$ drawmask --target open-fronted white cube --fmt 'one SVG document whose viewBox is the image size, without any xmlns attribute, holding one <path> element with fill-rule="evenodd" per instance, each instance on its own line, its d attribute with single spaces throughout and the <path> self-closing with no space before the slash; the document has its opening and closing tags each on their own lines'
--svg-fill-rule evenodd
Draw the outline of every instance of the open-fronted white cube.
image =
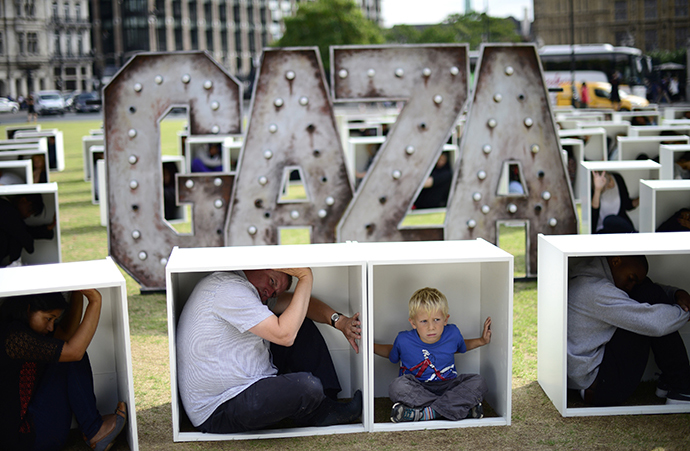
<svg viewBox="0 0 690 451">
<path fill-rule="evenodd" d="M 574 260 L 581 257 L 635 255 L 646 255 L 649 263 L 649 276 L 654 282 L 678 287 L 690 292 L 690 282 L 687 276 L 687 269 L 690 264 L 690 242 L 684 232 L 667 233 L 646 233 L 628 234 L 539 236 L 538 254 L 538 382 L 562 416 L 590 416 L 690 412 L 690 405 L 667 404 L 649 405 L 631 405 L 611 407 L 568 407 L 567 373 L 568 269 Z M 679 329 L 687 348 L 690 349 L 690 325 L 686 325 Z"/>
<path fill-rule="evenodd" d="M 368 314 L 363 325 L 370 330 L 367 346 L 371 371 L 368 376 L 374 396 L 365 399 L 373 412 L 375 399 L 389 409 L 381 422 L 374 422 L 372 429 L 376 431 L 394 431 L 506 425 L 511 423 L 512 345 L 513 256 L 486 241 L 480 239 L 471 241 L 406 242 L 402 243 L 358 243 L 359 253 L 368 256 Z M 485 317 L 492 317 L 492 340 L 490 344 L 456 356 L 455 362 L 458 373 L 474 373 L 483 375 L 490 389 L 484 400 L 497 415 L 475 420 L 391 423 L 389 418 L 390 408 L 388 393 L 389 383 L 399 375 L 399 366 L 382 357 L 373 355 L 373 343 L 392 344 L 399 331 L 410 330 L 408 319 L 408 302 L 414 291 L 424 287 L 438 288 L 448 298 L 450 322 L 457 325 L 465 339 L 481 337 Z"/>
<path fill-rule="evenodd" d="M 82 153 L 83 159 L 84 181 L 88 181 L 91 180 L 93 169 L 93 162 L 89 153 L 89 149 L 93 146 L 105 146 L 104 140 L 104 136 L 102 134 L 97 136 L 91 135 L 82 137 Z"/>
<path fill-rule="evenodd" d="M 32 164 L 31 160 L 13 160 L 8 161 L 0 161 L 0 174 L 12 174 L 22 181 L 23 184 L 33 184 L 33 179 Z"/>
<path fill-rule="evenodd" d="M 611 119 L 614 121 L 629 121 L 633 125 L 643 125 L 642 122 L 646 125 L 660 124 L 660 114 L 658 111 L 650 110 L 640 110 L 638 111 L 613 111 Z"/>
<path fill-rule="evenodd" d="M 63 171 L 65 168 L 64 143 L 62 131 L 55 129 L 48 129 L 50 130 L 32 131 L 16 131 L 13 137 L 18 139 L 23 138 L 39 138 L 43 137 L 47 139 L 48 155 L 49 156 L 48 165 L 51 170 Z"/>
<path fill-rule="evenodd" d="M 0 161 L 8 161 L 27 160 L 32 161 L 32 171 L 36 169 L 37 165 L 43 167 L 43 171 L 37 171 L 37 174 L 42 181 L 48 182 L 49 180 L 48 154 L 46 149 L 41 149 L 38 147 L 30 147 L 30 148 L 18 150 L 8 150 L 0 151 Z M 38 180 L 34 180 L 34 182 L 38 182 Z"/>
<path fill-rule="evenodd" d="M 221 271 L 297 267 L 311 267 L 314 275 L 312 294 L 343 314 L 351 316 L 358 312 L 365 316 L 366 302 L 366 267 L 364 258 L 356 252 L 356 246 L 350 243 L 283 246 L 246 246 L 184 249 L 174 248 L 166 267 L 166 282 L 172 401 L 173 441 L 209 441 L 318 435 L 367 431 L 372 413 L 364 408 L 361 423 L 323 427 L 311 427 L 272 429 L 234 434 L 208 434 L 195 431 L 185 412 L 178 392 L 176 351 L 177 325 L 180 314 L 189 296 L 199 280 L 212 272 Z M 350 398 L 357 389 L 361 389 L 365 400 L 370 396 L 366 376 L 368 372 L 367 353 L 362 350 L 356 355 L 341 333 L 329 325 L 317 324 L 327 343 L 342 387 L 341 397 Z M 362 342 L 366 344 L 368 329 L 362 328 Z"/>
<path fill-rule="evenodd" d="M 6 137 L 8 139 L 14 139 L 15 132 L 24 131 L 41 131 L 41 124 L 35 124 L 31 125 L 9 126 L 5 127 Z"/>
<path fill-rule="evenodd" d="M 570 138 L 561 138 L 560 141 L 564 160 L 569 176 L 573 194 L 575 198 L 575 202 L 579 203 L 580 201 L 579 197 L 580 193 L 579 184 L 579 178 L 577 177 L 577 173 L 580 169 L 580 162 L 583 161 L 584 153 L 584 141 L 580 139 Z"/>
<path fill-rule="evenodd" d="M 37 194 L 41 195 L 44 205 L 44 209 L 41 214 L 32 216 L 24 220 L 27 225 L 32 226 L 48 225 L 55 221 L 52 239 L 34 239 L 34 253 L 29 253 L 25 250 L 23 250 L 20 258 L 23 265 L 38 265 L 50 263 L 61 263 L 61 257 L 60 222 L 58 202 L 58 187 L 57 183 L 41 183 L 37 184 L 25 184 L 0 186 L 0 196 L 17 196 Z"/>
<path fill-rule="evenodd" d="M 654 136 L 658 136 L 665 135 L 669 136 L 674 135 L 686 135 L 690 134 L 690 126 L 686 125 L 649 125 L 635 126 L 633 125 L 630 130 L 629 136 L 633 137 Z"/>
<path fill-rule="evenodd" d="M 632 161 L 589 161 L 581 162 L 581 167 L 578 172 L 580 193 L 581 209 L 581 233 L 588 234 L 594 232 L 593 228 L 597 225 L 591 225 L 591 213 L 592 171 L 599 171 L 614 172 L 620 174 L 624 181 L 631 199 L 639 198 L 639 181 L 644 179 L 647 180 L 657 180 L 659 177 L 659 173 L 661 165 L 651 160 L 634 160 Z M 634 225 L 636 230 L 639 230 L 639 207 L 627 212 Z"/>
<path fill-rule="evenodd" d="M 690 209 L 690 180 L 640 180 L 640 232 L 655 232 L 659 226 L 667 220 L 675 213 L 682 208 L 686 208 Z"/>
<path fill-rule="evenodd" d="M 134 393 L 126 286 L 125 280 L 117 267 L 109 257 L 103 260 L 5 268 L 0 269 L 0 298 L 22 295 L 53 292 L 63 292 L 91 288 L 97 289 L 102 294 L 102 305 L 98 328 L 87 350 L 91 362 L 94 379 L 94 387 L 99 411 L 103 414 L 113 413 L 118 401 L 125 401 L 128 406 L 128 416 L 123 433 L 131 451 L 138 450 L 136 410 Z"/>
<path fill-rule="evenodd" d="M 686 106 L 666 106 L 663 113 L 664 123 L 668 120 L 679 120 L 686 119 L 690 118 L 690 107 Z"/>
<path fill-rule="evenodd" d="M 218 172 L 232 172 L 231 156 L 232 152 L 232 147 L 222 145 L 228 137 L 227 135 L 198 135 L 196 136 L 189 136 L 184 139 L 185 150 L 184 154 L 186 161 L 186 173 L 194 172 L 194 160 L 197 159 L 201 162 L 201 166 L 209 167 L 203 162 L 208 160 L 209 151 L 213 148 L 216 148 L 218 152 L 218 164 L 221 168 Z"/>
<path fill-rule="evenodd" d="M 561 139 L 568 138 L 581 139 L 585 143 L 583 159 L 590 161 L 603 161 L 607 159 L 606 129 L 598 127 L 593 128 L 564 130 L 559 130 L 558 134 Z"/>
<path fill-rule="evenodd" d="M 651 159 L 659 157 L 659 150 L 661 145 L 670 144 L 687 145 L 690 139 L 687 135 L 679 136 L 654 136 L 624 137 L 622 136 L 617 138 L 617 151 L 614 159 L 619 161 L 630 160 L 636 160 L 642 155 L 646 155 L 646 159 Z"/>
<path fill-rule="evenodd" d="M 101 183 L 101 176 L 97 170 L 97 162 L 104 159 L 105 153 L 105 145 L 93 145 L 88 148 L 88 156 L 89 166 L 92 168 L 90 172 L 91 174 L 91 200 L 93 205 L 99 204 L 100 200 L 100 192 L 106 193 L 106 191 L 101 191 L 100 187 Z M 105 194 L 103 197 L 107 197 Z"/>
<path fill-rule="evenodd" d="M 676 171 L 675 164 L 683 154 L 690 153 L 690 144 L 663 144 L 659 146 L 659 163 L 661 164 L 660 179 L 663 180 L 670 180 L 676 178 Z"/>
</svg>

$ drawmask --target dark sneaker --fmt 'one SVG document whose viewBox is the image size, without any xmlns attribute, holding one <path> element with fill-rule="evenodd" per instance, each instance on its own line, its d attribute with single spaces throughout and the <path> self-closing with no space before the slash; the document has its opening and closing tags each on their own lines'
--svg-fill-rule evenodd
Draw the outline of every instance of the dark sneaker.
<svg viewBox="0 0 690 451">
<path fill-rule="evenodd" d="M 656 391 L 655 393 L 657 397 L 662 398 L 666 398 L 671 388 L 668 384 L 662 381 L 658 381 Z"/>
<path fill-rule="evenodd" d="M 484 417 L 482 403 L 479 403 L 479 404 L 471 408 L 466 418 L 467 419 L 480 419 Z"/>
<path fill-rule="evenodd" d="M 391 421 L 395 423 L 404 422 L 421 421 L 423 417 L 422 409 L 417 409 L 409 407 L 401 403 L 395 403 L 392 408 L 391 413 Z"/>
<path fill-rule="evenodd" d="M 362 392 L 358 389 L 354 394 L 352 399 L 348 403 L 334 401 L 326 397 L 318 409 L 314 412 L 314 418 L 316 418 L 311 425 L 320 426 L 327 426 L 339 424 L 346 424 L 354 422 L 360 418 L 362 410 Z"/>
<path fill-rule="evenodd" d="M 666 404 L 686 404 L 690 403 L 690 390 L 670 390 L 666 397 Z"/>
</svg>

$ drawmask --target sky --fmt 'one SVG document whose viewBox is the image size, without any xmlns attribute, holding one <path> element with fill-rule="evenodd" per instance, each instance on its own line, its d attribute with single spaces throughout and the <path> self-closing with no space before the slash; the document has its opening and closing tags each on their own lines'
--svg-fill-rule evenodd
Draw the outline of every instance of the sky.
<svg viewBox="0 0 690 451">
<path fill-rule="evenodd" d="M 464 14 L 465 0 L 382 0 L 382 6 L 383 26 L 388 27 L 398 24 L 433 24 L 442 22 L 448 15 L 457 13 Z M 488 15 L 498 17 L 507 17 L 511 15 L 517 19 L 524 19 L 524 9 L 528 8 L 528 16 L 533 19 L 533 0 L 471 0 L 472 10 L 483 12 L 488 8 Z"/>
</svg>

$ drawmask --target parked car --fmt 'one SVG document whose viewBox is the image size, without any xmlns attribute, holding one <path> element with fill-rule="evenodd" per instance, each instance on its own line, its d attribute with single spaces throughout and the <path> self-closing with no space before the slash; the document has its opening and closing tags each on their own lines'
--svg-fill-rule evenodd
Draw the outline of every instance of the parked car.
<svg viewBox="0 0 690 451">
<path fill-rule="evenodd" d="M 34 107 L 35 111 L 38 115 L 55 114 L 64 115 L 65 107 L 64 99 L 59 91 L 38 91 L 34 96 L 35 102 Z"/>
<path fill-rule="evenodd" d="M 610 99 L 611 91 L 611 84 L 603 82 L 591 82 L 587 81 L 586 83 L 589 96 L 588 108 L 601 108 L 608 109 L 612 108 L 612 103 Z M 626 93 L 621 89 L 619 89 L 620 103 L 620 110 L 625 110 L 630 111 L 635 107 L 644 107 L 649 105 L 648 99 Z M 558 93 L 556 98 L 558 106 L 571 106 L 572 100 L 571 83 L 564 83 L 559 86 L 564 90 Z M 576 88 L 579 94 L 581 90 L 581 82 L 576 82 Z"/>
<path fill-rule="evenodd" d="M 17 102 L 7 99 L 9 98 L 0 97 L 0 112 L 5 112 L 16 113 L 19 109 L 19 105 Z"/>
<path fill-rule="evenodd" d="M 101 100 L 96 92 L 83 92 L 74 97 L 73 102 L 73 108 L 76 113 L 95 112 L 101 112 Z"/>
</svg>

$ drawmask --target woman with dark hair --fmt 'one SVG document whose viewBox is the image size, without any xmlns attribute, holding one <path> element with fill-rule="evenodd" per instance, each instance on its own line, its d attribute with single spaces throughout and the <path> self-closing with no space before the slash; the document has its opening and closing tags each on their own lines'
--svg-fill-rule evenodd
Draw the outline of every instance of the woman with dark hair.
<svg viewBox="0 0 690 451">
<path fill-rule="evenodd" d="M 0 433 L 3 449 L 20 450 L 59 450 L 67 439 L 74 414 L 89 448 L 102 451 L 110 449 L 126 421 L 126 403 L 119 402 L 115 414 L 101 416 L 97 409 L 90 362 L 85 351 L 94 336 L 100 316 L 102 295 L 94 288 L 72 292 L 69 304 L 60 293 L 46 293 L 6 298 L 0 308 L 0 419 Z M 83 306 L 85 296 L 88 301 L 85 312 Z"/>
<path fill-rule="evenodd" d="M 639 206 L 639 199 L 631 199 L 625 181 L 619 174 L 605 171 L 592 171 L 593 191 L 591 203 L 591 221 L 593 233 L 628 233 L 635 232 L 634 225 L 627 212 Z"/>
</svg>

